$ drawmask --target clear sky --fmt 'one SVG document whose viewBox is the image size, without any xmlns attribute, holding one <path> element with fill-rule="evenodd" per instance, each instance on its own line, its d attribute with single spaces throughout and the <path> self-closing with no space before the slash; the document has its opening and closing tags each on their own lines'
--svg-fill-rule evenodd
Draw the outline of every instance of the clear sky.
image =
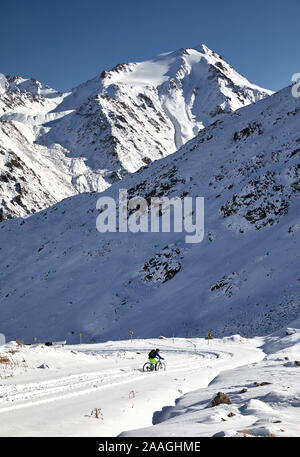
<svg viewBox="0 0 300 457">
<path fill-rule="evenodd" d="M 252 82 L 275 91 L 290 84 L 292 74 L 300 72 L 299 34 L 300 26 L 300 0 L 172 0 L 59 0 L 45 1 L 41 0 L 11 1 L 0 2 L 0 73 L 35 78 L 59 90 L 67 90 L 93 77 L 104 69 L 110 69 L 118 63 L 144 60 L 166 51 L 171 51 L 183 47 L 191 47 L 204 43 L 219 54 Z"/>
</svg>

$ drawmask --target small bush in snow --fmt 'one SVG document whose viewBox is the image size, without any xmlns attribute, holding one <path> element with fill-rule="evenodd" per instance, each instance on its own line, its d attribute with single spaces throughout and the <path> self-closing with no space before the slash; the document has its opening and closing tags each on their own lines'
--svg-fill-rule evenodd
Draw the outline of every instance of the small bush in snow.
<svg viewBox="0 0 300 457">
<path fill-rule="evenodd" d="M 10 363 L 10 359 L 6 356 L 4 355 L 0 355 L 0 363 L 4 364 L 8 364 Z"/>
<path fill-rule="evenodd" d="M 95 419 L 99 419 L 103 420 L 103 414 L 101 410 L 101 408 L 94 408 L 91 412 L 91 416 L 97 418 Z"/>
</svg>

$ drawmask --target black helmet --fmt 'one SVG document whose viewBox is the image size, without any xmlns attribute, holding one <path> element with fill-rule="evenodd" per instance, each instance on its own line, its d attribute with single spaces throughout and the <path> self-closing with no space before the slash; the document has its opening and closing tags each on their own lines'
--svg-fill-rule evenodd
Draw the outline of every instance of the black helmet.
<svg viewBox="0 0 300 457">
<path fill-rule="evenodd" d="M 159 352 L 159 349 L 156 349 L 157 352 Z"/>
</svg>

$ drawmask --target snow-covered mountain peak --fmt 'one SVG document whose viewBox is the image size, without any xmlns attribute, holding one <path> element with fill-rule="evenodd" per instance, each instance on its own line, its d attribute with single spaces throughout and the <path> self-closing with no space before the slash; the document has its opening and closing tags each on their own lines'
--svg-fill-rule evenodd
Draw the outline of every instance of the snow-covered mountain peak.
<svg viewBox="0 0 300 457">
<path fill-rule="evenodd" d="M 31 118 L 37 115 L 46 115 L 61 103 L 66 94 L 57 91 L 33 78 L 24 78 L 20 76 L 7 76 L 2 79 L 2 89 L 0 93 L 0 119 L 6 121 L 15 120 L 24 124 L 33 123 Z M 37 123 L 37 117 L 35 117 L 37 124 L 45 121 L 45 118 L 40 119 Z"/>
<path fill-rule="evenodd" d="M 29 92 L 46 98 L 50 98 L 57 97 L 60 93 L 52 88 L 48 85 L 40 82 L 34 78 L 24 78 L 20 76 L 7 76 L 6 79 L 8 85 L 7 90 L 10 92 L 16 92 L 18 91 L 22 93 Z"/>
<path fill-rule="evenodd" d="M 0 148 L 4 153 L 0 163 L 0 168 L 8 180 L 6 168 L 14 153 L 21 161 L 23 168 L 18 170 L 17 183 L 22 189 L 22 195 L 16 192 L 16 182 L 3 182 L 2 212 L 6 217 L 27 215 L 46 206 L 60 199 L 79 192 L 102 191 L 116 181 L 150 163 L 174 152 L 206 126 L 239 108 L 268 96 L 271 92 L 252 84 L 239 74 L 219 56 L 204 45 L 194 48 L 180 49 L 172 52 L 164 53 L 144 61 L 118 64 L 112 70 L 104 70 L 94 78 L 74 88 L 68 93 L 60 93 L 32 78 L 7 77 L 5 81 L 6 90 L 0 94 Z M 44 198 L 40 200 L 35 190 L 45 189 Z M 35 189 L 30 188 L 36 179 Z"/>
<path fill-rule="evenodd" d="M 203 43 L 201 43 L 197 45 L 193 48 L 201 52 L 206 53 L 213 53 L 214 51 L 212 50 L 207 46 Z"/>
<path fill-rule="evenodd" d="M 219 55 L 204 44 L 201 44 L 191 48 L 181 48 L 175 51 L 164 53 L 142 62 L 137 62 L 126 64 L 119 64 L 110 70 L 104 70 L 101 74 L 103 81 L 104 87 L 117 83 L 124 83 L 142 86 L 151 86 L 156 87 L 161 85 L 166 82 L 171 78 L 175 78 L 182 79 L 186 76 L 184 72 L 178 73 L 181 70 L 185 70 L 189 74 L 194 71 L 199 71 L 199 67 L 207 65 L 212 65 L 216 67 L 220 73 L 232 80 L 232 83 L 242 86 L 250 86 L 270 95 L 273 92 L 261 88 L 251 83 L 239 73 Z M 200 78 L 206 75 L 198 73 L 199 82 L 204 83 Z"/>
<path fill-rule="evenodd" d="M 116 65 L 112 70 L 103 70 L 100 75 L 75 88 L 71 92 L 56 109 L 56 111 L 74 109 L 74 113 L 54 125 L 47 134 L 39 139 L 42 144 L 49 145 L 54 143 L 59 144 L 70 151 L 70 155 L 85 157 L 97 164 L 97 171 L 108 184 L 117 177 L 136 170 L 150 161 L 154 161 L 175 151 L 187 141 L 192 138 L 203 128 L 223 115 L 271 94 L 271 92 L 253 85 L 238 73 L 219 56 L 204 45 L 200 48 L 180 49 L 176 51 L 161 54 L 145 61 Z M 65 136 L 70 131 L 71 140 Z M 88 187 L 91 191 L 96 189 Z"/>
</svg>

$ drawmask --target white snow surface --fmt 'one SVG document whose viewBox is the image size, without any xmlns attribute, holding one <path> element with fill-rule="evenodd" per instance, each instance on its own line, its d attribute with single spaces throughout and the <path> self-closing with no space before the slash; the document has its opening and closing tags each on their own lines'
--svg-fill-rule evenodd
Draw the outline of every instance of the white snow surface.
<svg viewBox="0 0 300 457">
<path fill-rule="evenodd" d="M 99 344 L 85 344 L 61 347 L 47 347 L 42 344 L 21 347 L 14 341 L 0 347 L 0 436 L 151 436 L 166 437 L 206 436 L 299 436 L 299 418 L 300 394 L 297 375 L 300 368 L 295 363 L 295 355 L 300 358 L 300 331 L 296 329 L 293 337 L 282 334 L 261 338 L 246 339 L 236 335 L 232 338 L 207 340 L 199 338 L 134 339 L 125 341 L 109 341 Z M 167 367 L 166 371 L 145 373 L 141 370 L 150 350 L 158 345 Z M 210 402 L 219 391 L 227 394 L 233 403 L 210 407 Z M 278 347 L 276 352 L 264 352 L 266 347 L 274 344 Z M 294 353 L 286 352 L 287 342 Z M 92 412 L 98 407 L 98 419 Z M 4 363 L 6 357 L 10 362 Z M 255 384 L 269 383 L 261 386 Z"/>
<path fill-rule="evenodd" d="M 0 94 L 0 189 L 2 196 L 0 220 L 17 216 L 26 216 L 77 193 L 92 191 L 102 191 L 127 174 L 134 172 L 144 165 L 173 153 L 208 124 L 241 107 L 261 99 L 273 93 L 252 84 L 240 75 L 218 55 L 202 44 L 194 49 L 183 49 L 161 55 L 144 62 L 120 64 L 110 71 L 106 71 L 66 93 L 60 93 L 34 79 L 25 79 L 19 76 L 7 77 L 5 82 L 6 90 Z"/>
</svg>

